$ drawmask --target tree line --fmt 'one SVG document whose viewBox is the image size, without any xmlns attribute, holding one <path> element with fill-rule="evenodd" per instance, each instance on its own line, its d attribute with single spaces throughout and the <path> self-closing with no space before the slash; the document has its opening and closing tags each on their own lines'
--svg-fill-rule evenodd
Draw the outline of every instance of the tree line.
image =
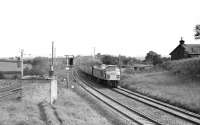
<svg viewBox="0 0 200 125">
<path fill-rule="evenodd" d="M 48 58 L 46 57 L 34 57 L 36 58 L 29 60 L 27 60 L 23 63 L 30 64 L 31 64 L 32 67 L 31 68 L 27 67 L 24 69 L 24 74 L 27 75 L 41 75 L 48 74 L 50 66 L 49 63 L 50 65 L 49 61 L 50 62 Z"/>
<path fill-rule="evenodd" d="M 120 62 L 120 65 L 127 65 L 142 64 L 150 64 L 154 65 L 161 64 L 164 62 L 168 61 L 171 59 L 168 57 L 161 57 L 161 55 L 156 53 L 157 52 L 151 51 L 149 51 L 146 55 L 144 60 L 137 59 L 136 57 L 132 57 L 120 56 L 104 55 L 102 55 L 99 53 L 95 56 L 99 59 L 100 59 L 103 64 L 114 65 L 119 65 Z"/>
<path fill-rule="evenodd" d="M 136 57 L 117 56 L 109 55 L 101 55 L 99 52 L 96 56 L 96 58 L 102 62 L 103 64 L 114 65 L 118 65 L 120 62 L 120 65 L 124 65 L 129 66 L 136 64 L 151 64 L 155 65 L 160 64 L 169 60 L 171 58 L 163 57 L 157 53 L 153 51 L 149 51 L 146 55 L 144 60 L 137 59 Z M 50 62 L 49 58 L 45 57 L 36 57 L 33 59 L 29 60 L 25 60 L 24 63 L 29 64 L 31 64 L 32 67 L 30 68 L 26 67 L 24 70 L 24 74 L 27 75 L 41 75 L 48 74 L 50 66 Z M 62 62 L 60 63 L 64 63 L 62 58 Z"/>
</svg>

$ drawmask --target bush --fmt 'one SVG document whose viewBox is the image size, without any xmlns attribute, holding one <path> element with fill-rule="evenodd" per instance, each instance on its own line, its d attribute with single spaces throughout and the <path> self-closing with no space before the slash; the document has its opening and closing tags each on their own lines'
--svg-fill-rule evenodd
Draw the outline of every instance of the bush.
<svg viewBox="0 0 200 125">
<path fill-rule="evenodd" d="M 162 65 L 164 68 L 173 72 L 176 73 L 191 75 L 196 75 L 200 74 L 200 58 L 198 57 L 194 58 L 184 59 L 181 60 L 169 61 L 162 64 Z"/>
<path fill-rule="evenodd" d="M 145 62 L 147 62 L 154 65 L 161 64 L 162 63 L 162 59 L 160 55 L 153 51 L 149 51 L 146 56 L 145 58 Z"/>
<path fill-rule="evenodd" d="M 102 55 L 97 57 L 101 57 L 100 58 L 103 63 L 103 64 L 114 65 L 118 65 L 119 63 L 120 60 L 120 64 L 123 65 L 134 65 L 136 63 L 142 63 L 142 61 L 133 57 L 119 56 L 121 57 L 118 56 L 106 55 Z"/>
<path fill-rule="evenodd" d="M 24 70 L 24 74 L 29 75 L 41 75 L 48 74 L 49 68 L 49 63 L 48 58 L 44 57 L 38 57 L 34 58 L 32 61 L 28 62 L 31 63 L 32 67 L 32 69 L 26 68 Z"/>
<path fill-rule="evenodd" d="M 98 59 L 96 59 L 90 56 L 81 56 L 83 57 L 78 57 L 80 58 L 76 60 L 76 63 L 82 65 L 86 65 L 90 66 L 95 65 L 99 65 L 103 63 Z M 78 61 L 77 62 L 77 60 L 78 60 Z"/>
<path fill-rule="evenodd" d="M 103 64 L 112 65 L 117 65 L 119 61 L 118 57 L 116 57 L 109 55 L 105 55 L 101 58 L 101 62 L 102 60 Z"/>
</svg>

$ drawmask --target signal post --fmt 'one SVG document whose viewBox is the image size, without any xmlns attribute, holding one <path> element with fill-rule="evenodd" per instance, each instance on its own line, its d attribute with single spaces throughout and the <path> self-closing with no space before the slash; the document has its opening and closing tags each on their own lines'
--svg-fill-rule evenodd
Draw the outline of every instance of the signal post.
<svg viewBox="0 0 200 125">
<path fill-rule="evenodd" d="M 70 83 L 69 77 L 69 73 L 70 73 L 72 68 L 74 64 L 74 56 L 72 55 L 65 55 L 66 57 L 66 63 L 67 67 L 66 65 L 67 75 L 67 88 L 69 88 L 69 81 Z"/>
</svg>

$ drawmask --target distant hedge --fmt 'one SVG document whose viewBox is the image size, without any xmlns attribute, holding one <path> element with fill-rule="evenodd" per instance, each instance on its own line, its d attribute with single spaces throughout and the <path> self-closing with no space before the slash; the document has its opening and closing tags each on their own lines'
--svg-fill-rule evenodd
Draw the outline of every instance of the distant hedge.
<svg viewBox="0 0 200 125">
<path fill-rule="evenodd" d="M 29 61 L 29 62 L 32 66 L 32 67 L 30 70 L 28 67 L 24 69 L 24 74 L 27 75 L 41 75 L 48 74 L 49 68 L 49 62 L 48 58 L 44 57 L 35 57 L 34 59 Z"/>
<path fill-rule="evenodd" d="M 169 61 L 162 64 L 162 66 L 166 69 L 171 71 L 175 73 L 185 74 L 192 75 L 196 75 L 200 74 L 200 57 L 194 57 L 196 58 L 181 59 L 182 60 Z"/>
<path fill-rule="evenodd" d="M 76 63 L 82 65 L 88 65 L 89 66 L 102 64 L 102 62 L 98 59 L 94 58 L 90 56 L 81 56 L 83 57 L 78 57 L 80 58 L 76 60 Z"/>
</svg>

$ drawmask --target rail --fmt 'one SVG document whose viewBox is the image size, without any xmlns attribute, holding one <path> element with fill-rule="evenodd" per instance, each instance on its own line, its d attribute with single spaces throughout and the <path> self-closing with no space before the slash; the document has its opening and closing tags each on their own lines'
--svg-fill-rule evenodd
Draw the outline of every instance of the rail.
<svg viewBox="0 0 200 125">
<path fill-rule="evenodd" d="M 5 87 L 0 89 L 0 100 L 2 100 L 9 96 L 14 95 L 15 93 L 15 95 L 19 93 L 21 95 L 18 95 L 18 97 L 22 97 L 22 86 L 20 85 L 11 85 L 13 86 Z"/>
<path fill-rule="evenodd" d="M 80 81 L 78 83 L 79 85 L 91 94 L 100 100 L 113 109 L 122 114 L 129 119 L 133 120 L 132 121 L 137 123 L 138 124 L 146 125 L 146 124 L 150 125 L 148 124 L 155 125 L 153 124 L 158 125 L 165 125 L 163 124 L 158 122 L 157 120 L 149 118 L 149 117 L 144 114 L 133 109 L 121 103 L 109 96 L 108 96 L 95 88 L 82 79 L 80 77 L 76 72 L 76 75 Z M 82 84 L 80 82 L 81 80 Z M 77 79 L 76 80 L 77 82 Z"/>
<path fill-rule="evenodd" d="M 200 124 L 200 117 L 199 115 L 189 111 L 176 107 L 160 101 L 153 99 L 149 97 L 147 97 L 138 93 L 135 93 L 131 91 L 127 90 L 123 88 L 119 87 L 120 88 L 116 88 L 110 89 L 110 91 L 112 90 L 113 91 L 127 97 L 128 98 L 135 100 L 153 108 L 157 109 L 173 116 L 175 116 L 175 118 L 177 118 L 181 119 L 185 121 L 188 121 L 188 123 L 196 124 Z M 93 84 L 91 79 L 88 79 L 87 82 L 90 81 L 92 85 Z"/>
</svg>

